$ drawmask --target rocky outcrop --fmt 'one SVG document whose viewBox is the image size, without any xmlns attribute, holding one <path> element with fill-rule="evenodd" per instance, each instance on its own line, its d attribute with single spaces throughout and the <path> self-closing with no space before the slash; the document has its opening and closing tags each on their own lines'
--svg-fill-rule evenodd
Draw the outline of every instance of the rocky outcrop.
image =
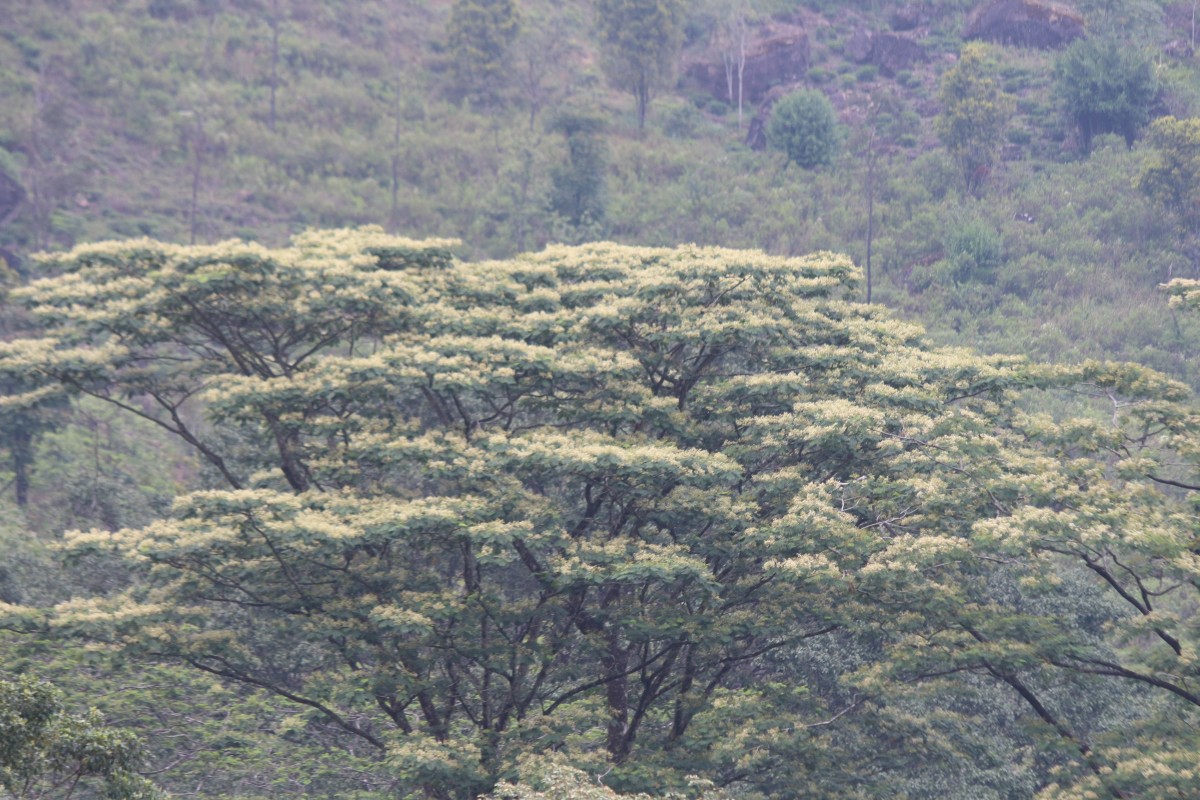
<svg viewBox="0 0 1200 800">
<path fill-rule="evenodd" d="M 742 73 L 742 97 L 745 104 L 758 103 L 773 87 L 798 81 L 806 75 L 809 63 L 809 42 L 805 31 L 801 26 L 785 23 L 773 22 L 760 28 L 750 31 L 746 41 L 744 67 Z M 703 59 L 692 63 L 686 69 L 686 77 L 689 82 L 720 100 L 729 101 L 730 96 L 725 59 L 719 49 L 713 48 Z M 733 70 L 735 101 L 737 89 L 737 68 L 735 63 Z"/>
<path fill-rule="evenodd" d="M 984 40 L 1004 44 L 1048 49 L 1061 47 L 1084 35 L 1084 19 L 1075 9 L 1067 5 L 1049 0 L 991 0 L 976 8 L 969 16 L 963 38 Z"/>
<path fill-rule="evenodd" d="M 1175 59 L 1182 60 L 1190 59 L 1193 55 L 1193 49 L 1187 39 L 1176 39 L 1166 43 L 1163 47 L 1163 53 L 1167 56 Z"/>
<path fill-rule="evenodd" d="M 850 38 L 846 44 L 845 53 L 851 59 L 862 64 L 875 64 L 884 76 L 893 77 L 898 73 L 928 60 L 927 53 L 915 34 L 884 32 L 875 33 L 859 28 Z"/>
<path fill-rule="evenodd" d="M 893 8 L 888 16 L 888 22 L 895 31 L 910 31 L 929 24 L 929 13 L 927 8 L 914 2 Z"/>
<path fill-rule="evenodd" d="M 912 68 L 917 64 L 928 60 L 927 52 L 916 36 L 910 34 L 892 33 L 879 33 L 874 38 L 874 46 L 871 59 L 885 76 L 893 77 L 900 72 Z"/>
<path fill-rule="evenodd" d="M 26 194 L 22 186 L 2 170 L 0 170 L 0 225 L 4 224 L 16 211 L 25 198 Z"/>
<path fill-rule="evenodd" d="M 857 63 L 867 63 L 870 59 L 874 43 L 873 33 L 865 28 L 857 28 L 846 42 L 844 49 L 844 55 Z"/>
<path fill-rule="evenodd" d="M 799 87 L 795 84 L 774 87 L 766 94 L 749 125 L 745 144 L 754 150 L 761 151 L 767 149 L 767 126 L 774 104 L 780 99 Z"/>
</svg>

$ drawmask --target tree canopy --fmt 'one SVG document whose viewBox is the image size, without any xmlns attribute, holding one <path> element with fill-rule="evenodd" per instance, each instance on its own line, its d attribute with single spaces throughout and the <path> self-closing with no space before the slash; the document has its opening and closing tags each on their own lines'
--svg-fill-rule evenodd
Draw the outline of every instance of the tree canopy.
<svg viewBox="0 0 1200 800">
<path fill-rule="evenodd" d="M 1186 231 L 1195 232 L 1200 222 L 1200 195 L 1197 190 L 1200 180 L 1200 118 L 1179 119 L 1172 117 L 1161 117 L 1151 124 L 1147 138 L 1151 155 L 1134 180 L 1134 186 L 1158 204 L 1179 217 Z"/>
<path fill-rule="evenodd" d="M 786 153 L 789 163 L 793 162 L 805 169 L 829 164 L 838 149 L 838 128 L 837 117 L 831 103 L 819 90 L 805 90 L 790 94 L 780 100 L 772 109 L 767 129 L 768 140 L 772 147 Z"/>
<path fill-rule="evenodd" d="M 1156 84 L 1150 60 L 1127 44 L 1110 37 L 1105 39 L 1087 38 L 1077 40 L 1064 52 L 1055 65 L 1056 90 L 1068 116 L 1078 129 L 1084 151 L 1090 151 L 1093 137 L 1102 133 L 1119 133 L 1131 148 L 1136 136 L 1149 119 L 1150 109 L 1156 98 Z"/>
<path fill-rule="evenodd" d="M 938 98 L 942 108 L 934 123 L 939 137 L 958 165 L 968 192 L 977 189 L 992 167 L 1007 124 L 1015 106 L 1014 98 L 1004 91 L 994 75 L 987 47 L 979 43 L 970 43 L 963 48 L 958 61 L 942 78 Z"/>
<path fill-rule="evenodd" d="M 631 93 L 635 97 L 639 129 L 644 128 L 647 109 L 654 93 L 664 85 L 674 72 L 675 58 L 682 43 L 685 5 L 681 0 L 598 0 L 595 7 L 600 46 L 604 54 L 604 67 L 614 85 Z"/>
<path fill-rule="evenodd" d="M 523 778 L 530 758 L 556 754 L 555 786 L 584 770 L 620 791 L 685 791 L 692 775 L 741 797 L 885 798 L 933 784 L 1002 797 L 1023 780 L 1057 799 L 1095 790 L 1122 797 L 1180 787 L 1179 766 L 1198 751 L 1197 622 L 1187 613 L 1200 581 L 1194 506 L 1200 420 L 1182 386 L 1139 366 L 1091 363 L 1065 369 L 926 344 L 919 328 L 847 299 L 861 277 L 849 259 L 825 252 L 798 259 L 710 248 L 559 247 L 501 262 L 465 263 L 452 258 L 453 241 L 411 241 L 370 229 L 304 233 L 279 250 L 237 241 L 189 248 L 146 240 L 85 245 L 43 261 L 53 275 L 17 293 L 43 326 L 41 336 L 0 344 L 0 375 L 21 375 L 33 392 L 62 387 L 145 418 L 192 447 L 211 469 L 211 487 L 178 497 L 169 516 L 143 528 L 69 533 L 71 554 L 115 553 L 139 577 L 128 587 L 43 610 L 0 604 L 0 625 L 53 631 L 265 690 L 306 710 L 305 723 L 400 778 L 400 795 L 471 799 Z M 1071 392 L 1096 410 L 1080 420 L 1031 412 L 1037 400 Z M 1059 690 L 1069 682 L 1121 700 L 1120 713 L 1068 701 Z M 1003 742 L 991 722 L 1001 709 L 1027 723 Z M 1038 763 L 1012 767 L 1032 747 Z"/>
<path fill-rule="evenodd" d="M 67 797 L 94 781 L 103 787 L 103 796 L 117 800 L 150 800 L 159 796 L 150 782 L 136 773 L 141 763 L 140 744 L 132 734 L 105 726 L 95 711 L 80 715 L 69 713 L 60 690 L 29 675 L 13 681 L 0 681 L 0 796 L 22 800 L 26 798 Z"/>
<path fill-rule="evenodd" d="M 459 88 L 463 93 L 486 106 L 494 104 L 499 100 L 506 77 L 506 71 L 512 69 L 509 59 L 509 52 L 520 28 L 520 16 L 513 0 L 455 0 L 447 32 L 449 49 L 452 57 L 451 68 Z"/>
</svg>

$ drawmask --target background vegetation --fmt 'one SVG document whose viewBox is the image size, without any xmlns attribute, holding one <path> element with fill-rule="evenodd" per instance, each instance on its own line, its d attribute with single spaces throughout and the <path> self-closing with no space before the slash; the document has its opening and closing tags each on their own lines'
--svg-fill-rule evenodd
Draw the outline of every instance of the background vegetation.
<svg viewBox="0 0 1200 800">
<path fill-rule="evenodd" d="M 1089 356 L 1132 357 L 1191 380 L 1182 338 L 1196 334 L 1194 323 L 1159 313 L 1154 287 L 1168 278 L 1195 276 L 1192 230 L 1131 186 L 1153 150 L 1139 134 L 1149 116 L 1190 117 L 1198 98 L 1188 9 L 1151 2 L 1081 3 L 1090 32 L 1121 31 L 1125 56 L 1106 60 L 1103 42 L 1076 45 L 1066 53 L 992 45 L 983 76 L 1016 105 L 978 121 L 969 146 L 988 143 L 990 171 L 966 200 L 949 164 L 979 172 L 963 142 L 942 147 L 938 125 L 956 125 L 945 103 L 970 2 L 916 3 L 930 31 L 920 42 L 927 58 L 891 77 L 851 59 L 845 49 L 856 30 L 887 30 L 892 6 L 874 3 L 698 3 L 652 18 L 655 26 L 679 24 L 683 49 L 651 53 L 674 58 L 648 72 L 646 128 L 639 131 L 636 97 L 609 66 L 615 60 L 590 6 L 538 4 L 284 0 L 171 0 L 107 2 L 51 0 L 9 6 L 0 48 L 0 165 L 27 190 L 26 201 L 0 231 L 0 243 L 31 271 L 29 252 L 84 241 L 142 235 L 183 242 L 211 242 L 235 236 L 276 244 L 309 226 L 376 223 L 389 230 L 461 238 L 465 257 L 510 255 L 552 242 L 602 238 L 640 244 L 695 242 L 795 254 L 828 248 L 865 259 L 867 151 L 874 152 L 874 299 L 919 318 L 934 332 L 989 350 L 1020 351 L 1057 361 Z M 811 61 L 804 84 L 831 98 L 847 131 L 839 158 L 821 171 L 787 170 L 785 152 L 749 150 L 736 107 L 680 80 L 682 63 L 719 56 L 732 14 L 751 26 L 781 14 L 807 25 Z M 935 267 L 959 227 L 976 222 L 990 227 L 1004 246 L 991 283 Z M 559 120 L 584 113 L 604 125 L 585 147 Z M 489 16 L 511 14 L 502 36 L 469 37 L 470 26 Z M 1135 131 L 1133 149 L 1103 131 Z M 1148 68 L 1155 94 L 1143 93 Z M 1117 72 L 1106 84 L 1092 73 Z"/>
</svg>

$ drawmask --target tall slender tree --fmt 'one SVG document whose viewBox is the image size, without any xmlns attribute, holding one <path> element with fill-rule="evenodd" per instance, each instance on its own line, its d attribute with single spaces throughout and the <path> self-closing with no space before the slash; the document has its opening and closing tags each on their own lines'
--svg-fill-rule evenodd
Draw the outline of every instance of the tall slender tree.
<svg viewBox="0 0 1200 800">
<path fill-rule="evenodd" d="M 615 86 L 631 93 L 635 99 L 639 130 L 644 128 L 647 110 L 655 92 L 668 83 L 673 76 L 683 37 L 684 0 L 596 0 L 596 18 L 600 44 L 604 54 L 604 69 Z"/>
<path fill-rule="evenodd" d="M 1004 135 L 1005 127 L 1015 107 L 1015 99 L 1005 92 L 993 75 L 986 45 L 971 43 L 963 47 L 958 63 L 944 75 L 939 92 L 941 109 L 934 123 L 939 137 L 958 165 L 964 181 L 963 186 L 967 193 L 977 191 L 991 170 Z"/>
<path fill-rule="evenodd" d="M 512 80 L 511 48 L 520 28 L 520 15 L 513 0 L 456 0 L 452 10 L 447 32 L 452 72 L 457 90 L 473 101 L 486 107 L 498 104 L 501 100 L 504 86 Z"/>
</svg>

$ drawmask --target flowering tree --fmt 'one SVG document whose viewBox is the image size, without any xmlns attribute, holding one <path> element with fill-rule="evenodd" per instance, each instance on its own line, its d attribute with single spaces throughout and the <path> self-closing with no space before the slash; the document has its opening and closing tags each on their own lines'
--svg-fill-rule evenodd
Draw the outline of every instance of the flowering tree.
<svg viewBox="0 0 1200 800">
<path fill-rule="evenodd" d="M 1116 759 L 1099 745 L 1130 736 L 1093 712 L 1056 703 L 1058 677 L 1135 686 L 1156 700 L 1139 708 L 1186 731 L 1196 712 L 1195 624 L 1183 615 L 1197 584 L 1194 519 L 1173 495 L 1197 421 L 1181 387 L 1149 371 L 1115 364 L 1058 369 L 923 344 L 919 328 L 847 300 L 860 271 L 831 253 L 795 259 L 707 248 L 556 247 L 508 261 L 468 264 L 450 258 L 451 241 L 415 242 L 367 229 L 304 234 L 283 250 L 236 242 L 194 248 L 144 241 L 83 246 L 51 259 L 63 276 L 34 283 L 21 296 L 44 324 L 44 336 L 3 345 L 0 373 L 105 399 L 185 440 L 211 466 L 216 484 L 177 499 L 172 515 L 144 529 L 70 533 L 72 552 L 113 551 L 143 572 L 139 583 L 111 596 L 79 599 L 47 612 L 6 607 L 26 625 L 100 638 L 136 656 L 171 660 L 290 699 L 354 750 L 372 749 L 412 792 L 438 798 L 474 797 L 519 774 L 525 757 L 553 752 L 573 767 L 604 771 L 614 789 L 682 789 L 689 773 L 756 796 L 888 796 L 907 783 L 961 771 L 981 713 L 945 699 L 966 692 L 1007 692 L 1034 726 L 1065 746 L 1050 756 L 1063 786 L 1106 781 Z M 1103 418 L 1065 421 L 1026 414 L 1021 400 L 1029 391 L 1082 392 L 1110 404 Z M 1008 765 L 971 781 L 1011 781 Z"/>
</svg>

